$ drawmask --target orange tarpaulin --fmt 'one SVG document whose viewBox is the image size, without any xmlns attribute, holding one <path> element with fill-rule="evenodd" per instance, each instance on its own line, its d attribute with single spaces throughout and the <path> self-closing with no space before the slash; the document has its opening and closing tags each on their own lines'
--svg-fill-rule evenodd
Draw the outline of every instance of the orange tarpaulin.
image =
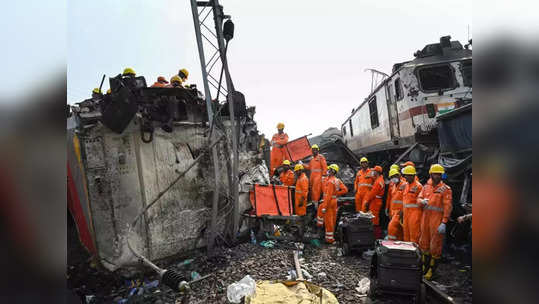
<svg viewBox="0 0 539 304">
<path fill-rule="evenodd" d="M 251 203 L 256 212 L 256 216 L 269 215 L 276 215 L 289 216 L 293 214 L 291 189 L 286 186 L 278 185 L 269 185 L 267 186 L 255 184 L 254 187 L 254 192 L 251 192 Z"/>
<path fill-rule="evenodd" d="M 295 162 L 303 159 L 307 157 L 312 155 L 312 152 L 310 144 L 306 136 L 287 142 L 286 146 L 286 150 L 289 156 L 289 159 L 293 162 Z"/>
</svg>

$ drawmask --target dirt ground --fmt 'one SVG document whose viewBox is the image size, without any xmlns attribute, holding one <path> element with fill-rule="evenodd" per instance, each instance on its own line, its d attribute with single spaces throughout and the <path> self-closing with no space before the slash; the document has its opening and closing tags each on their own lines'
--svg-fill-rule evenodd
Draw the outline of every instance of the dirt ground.
<svg viewBox="0 0 539 304">
<path fill-rule="evenodd" d="M 171 290 L 165 286 L 157 286 L 143 289 L 134 287 L 146 286 L 159 278 L 153 272 L 139 273 L 128 279 L 117 273 L 111 273 L 100 269 L 88 260 L 89 256 L 79 244 L 75 229 L 68 229 L 68 288 L 79 297 L 83 303 L 153 303 L 157 304 L 172 303 L 228 303 L 226 296 L 226 287 L 248 275 L 257 280 L 273 280 L 286 279 L 289 270 L 293 270 L 293 252 L 296 248 L 296 243 L 278 242 L 274 248 L 265 248 L 257 244 L 243 243 L 231 248 L 219 247 L 214 257 L 210 259 L 202 252 L 194 252 L 191 257 L 193 261 L 186 265 L 182 265 L 183 257 L 157 264 L 163 267 L 176 270 L 189 281 L 193 270 L 202 275 L 212 274 L 212 276 L 193 285 L 192 290 L 188 295 L 182 295 Z M 356 290 L 361 279 L 368 276 L 369 262 L 358 254 L 351 256 L 340 256 L 337 247 L 324 245 L 320 247 L 305 243 L 301 258 L 302 267 L 312 276 L 311 281 L 331 291 L 341 303 L 411 303 L 410 298 L 382 297 L 373 302 L 361 295 Z M 453 262 L 440 264 L 438 277 L 434 280 L 440 288 L 454 298 L 456 303 L 472 303 L 472 286 L 471 269 Z"/>
</svg>

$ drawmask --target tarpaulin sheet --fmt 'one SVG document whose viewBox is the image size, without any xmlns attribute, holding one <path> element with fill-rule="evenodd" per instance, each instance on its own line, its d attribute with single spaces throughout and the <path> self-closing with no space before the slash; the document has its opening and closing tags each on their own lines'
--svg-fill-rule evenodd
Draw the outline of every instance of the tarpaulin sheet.
<svg viewBox="0 0 539 304">
<path fill-rule="evenodd" d="M 293 214 L 292 205 L 292 197 L 290 187 L 279 185 L 262 185 L 254 184 L 254 194 L 250 196 L 252 204 L 257 216 L 268 215 L 276 215 L 289 216 Z"/>
<path fill-rule="evenodd" d="M 299 138 L 291 141 L 286 144 L 286 150 L 288 154 L 289 158 L 288 159 L 294 162 L 301 160 L 307 157 L 312 155 L 311 147 L 309 141 L 306 136 Z"/>
<path fill-rule="evenodd" d="M 328 304 L 337 304 L 339 303 L 335 296 L 329 291 L 323 288 L 308 282 L 264 281 L 258 281 L 256 284 L 256 290 L 254 296 L 246 296 L 246 303 L 255 304 L 308 304 L 317 304 L 321 303 Z"/>
</svg>

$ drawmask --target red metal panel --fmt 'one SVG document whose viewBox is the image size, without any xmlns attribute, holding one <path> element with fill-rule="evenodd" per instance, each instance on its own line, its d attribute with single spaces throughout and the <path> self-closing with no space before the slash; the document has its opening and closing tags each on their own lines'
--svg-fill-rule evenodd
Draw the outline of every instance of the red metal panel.
<svg viewBox="0 0 539 304">
<path fill-rule="evenodd" d="M 68 177 L 67 175 L 67 204 L 68 208 L 72 215 L 77 226 L 79 237 L 80 240 L 87 250 L 93 254 L 96 254 L 96 250 L 94 242 L 90 232 L 88 224 L 86 221 L 81 204 L 76 187 L 71 174 L 71 169 L 68 163 L 67 168 Z"/>
</svg>

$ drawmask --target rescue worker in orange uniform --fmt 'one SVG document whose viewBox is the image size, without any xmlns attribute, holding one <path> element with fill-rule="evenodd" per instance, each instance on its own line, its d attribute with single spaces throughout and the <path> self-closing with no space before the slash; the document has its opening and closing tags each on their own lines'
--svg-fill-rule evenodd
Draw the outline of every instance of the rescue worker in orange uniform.
<svg viewBox="0 0 539 304">
<path fill-rule="evenodd" d="M 385 206 L 385 213 L 389 218 L 391 221 L 391 215 L 389 212 L 391 200 L 391 196 L 394 189 L 395 184 L 391 178 L 391 176 L 389 175 L 387 176 L 390 178 L 390 181 L 388 185 L 388 189 L 387 194 Z M 396 169 L 400 177 L 400 168 L 398 165 L 394 164 L 392 165 L 391 165 L 389 173 L 390 174 L 391 174 L 392 171 L 391 170 Z M 401 178 L 399 179 L 404 179 L 402 178 Z"/>
<path fill-rule="evenodd" d="M 390 223 L 388 225 L 388 240 L 396 240 L 403 241 L 403 229 L 402 231 L 403 213 L 402 211 L 403 207 L 403 195 L 406 185 L 406 181 L 402 178 L 400 176 L 398 169 L 391 169 L 389 173 L 393 187 L 389 190 L 393 192 L 387 196 L 391 198 L 389 202 L 389 208 L 386 207 L 386 214 L 388 214 L 390 219 Z"/>
<path fill-rule="evenodd" d="M 329 166 L 328 169 L 322 177 L 321 179 L 322 195 L 320 203 L 317 209 L 317 227 L 323 227 L 324 223 L 324 215 L 322 212 L 323 208 L 324 210 L 323 204 L 323 200 L 325 196 L 327 191 L 327 186 L 328 176 Z"/>
<path fill-rule="evenodd" d="M 418 244 L 421 230 L 420 230 L 422 211 L 421 207 L 417 203 L 417 198 L 423 187 L 416 179 L 416 169 L 412 166 L 407 166 L 401 170 L 407 182 L 403 195 L 404 225 L 403 227 L 404 231 L 404 241 L 414 242 Z"/>
<path fill-rule="evenodd" d="M 304 164 L 305 169 L 311 171 L 310 176 L 311 201 L 316 202 L 320 201 L 322 192 L 322 177 L 327 171 L 327 163 L 325 157 L 319 153 L 319 146 L 315 144 L 311 146 L 313 157 L 308 164 Z"/>
<path fill-rule="evenodd" d="M 157 81 L 150 87 L 155 88 L 155 87 L 160 88 L 165 87 L 168 83 L 168 82 L 163 76 L 159 76 L 157 79 Z"/>
<path fill-rule="evenodd" d="M 290 165 L 291 165 L 290 161 L 286 160 L 284 160 L 282 164 L 283 164 L 283 170 L 280 175 L 279 178 L 282 184 L 288 186 L 293 186 L 295 181 L 295 177 L 294 173 L 291 169 Z"/>
<path fill-rule="evenodd" d="M 446 226 L 452 211 L 452 189 L 442 181 L 442 176 L 445 172 L 444 167 L 438 164 L 433 164 L 430 168 L 429 173 L 433 184 L 426 184 L 417 198 L 417 203 L 423 207 L 423 214 L 421 222 L 421 236 L 419 242 L 420 249 L 422 250 L 423 256 L 424 269 L 425 279 L 430 280 L 435 272 L 442 254 L 442 250 L 443 242 L 446 231 Z"/>
<path fill-rule="evenodd" d="M 342 181 L 335 176 L 339 170 L 339 166 L 335 164 L 331 164 L 328 168 L 328 178 L 327 180 L 326 191 L 322 205 L 322 213 L 324 214 L 325 236 L 325 241 L 330 244 L 335 243 L 334 233 L 336 224 L 337 206 L 337 197 L 345 194 L 349 191 Z"/>
<path fill-rule="evenodd" d="M 375 166 L 371 172 L 371 174 L 375 180 L 373 185 L 369 192 L 364 196 L 362 207 L 362 212 L 371 212 L 374 216 L 373 220 L 374 230 L 374 236 L 378 239 L 382 238 L 382 230 L 380 226 L 380 212 L 383 203 L 382 200 L 384 194 L 385 184 L 384 178 L 382 174 L 382 168 L 379 166 Z"/>
<path fill-rule="evenodd" d="M 415 164 L 411 161 L 407 161 L 407 162 L 401 164 L 401 169 L 402 169 L 407 166 L 411 166 L 415 168 Z M 419 181 L 419 179 L 417 175 L 416 175 L 415 179 L 418 183 Z"/>
<path fill-rule="evenodd" d="M 301 164 L 297 164 L 294 168 L 297 178 L 295 188 L 295 207 L 296 215 L 302 216 L 306 215 L 307 204 L 307 200 L 309 189 L 309 180 L 305 173 L 304 166 Z"/>
<path fill-rule="evenodd" d="M 355 197 L 355 201 L 356 213 L 362 210 L 363 197 L 369 192 L 373 185 L 374 179 L 368 166 L 369 165 L 368 161 L 366 157 L 362 157 L 360 160 L 361 169 L 357 172 L 354 184 Z"/>
<path fill-rule="evenodd" d="M 277 125 L 278 133 L 274 134 L 271 141 L 272 146 L 270 160 L 270 176 L 273 176 L 275 169 L 282 164 L 283 160 L 288 159 L 285 146 L 288 142 L 288 135 L 284 131 L 284 123 L 278 123 Z"/>
</svg>

